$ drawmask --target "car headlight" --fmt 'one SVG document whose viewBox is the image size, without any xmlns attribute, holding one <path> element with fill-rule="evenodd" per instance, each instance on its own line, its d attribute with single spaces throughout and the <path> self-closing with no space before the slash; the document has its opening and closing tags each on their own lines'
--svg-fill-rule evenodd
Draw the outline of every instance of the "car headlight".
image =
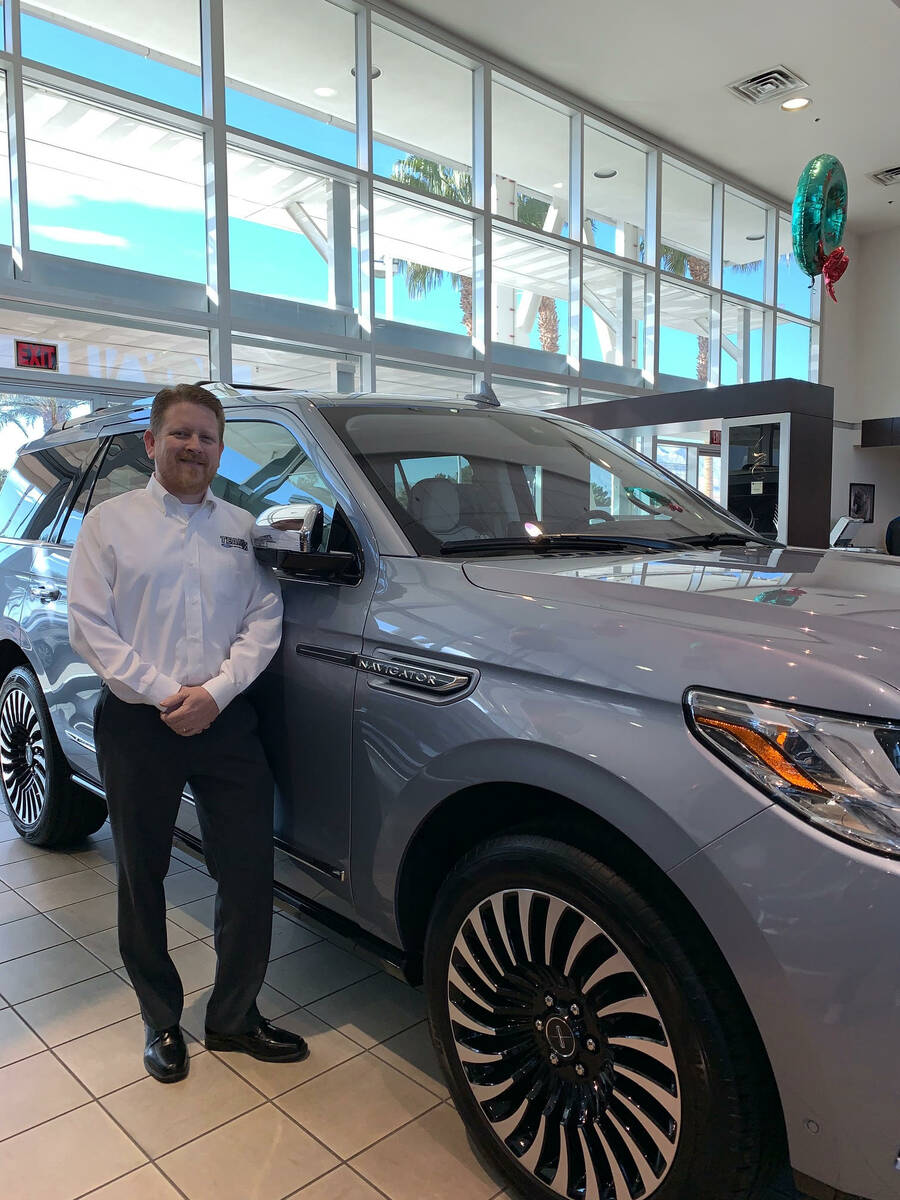
<svg viewBox="0 0 900 1200">
<path fill-rule="evenodd" d="M 684 695 L 688 723 L 699 740 L 768 794 L 822 830 L 867 849 L 900 858 L 900 723 L 867 721 L 693 689 Z"/>
</svg>

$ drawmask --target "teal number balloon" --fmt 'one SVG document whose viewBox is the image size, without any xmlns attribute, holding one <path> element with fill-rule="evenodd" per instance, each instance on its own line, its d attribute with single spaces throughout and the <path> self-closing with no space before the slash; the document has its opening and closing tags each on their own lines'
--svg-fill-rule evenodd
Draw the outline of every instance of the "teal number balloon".
<svg viewBox="0 0 900 1200">
<path fill-rule="evenodd" d="M 833 286 L 845 271 L 849 260 L 840 244 L 846 224 L 848 195 L 846 174 L 840 161 L 832 155 L 822 154 L 814 158 L 806 165 L 798 183 L 792 210 L 792 236 L 794 256 L 802 270 L 812 278 L 822 273 L 829 294 L 835 299 Z"/>
</svg>

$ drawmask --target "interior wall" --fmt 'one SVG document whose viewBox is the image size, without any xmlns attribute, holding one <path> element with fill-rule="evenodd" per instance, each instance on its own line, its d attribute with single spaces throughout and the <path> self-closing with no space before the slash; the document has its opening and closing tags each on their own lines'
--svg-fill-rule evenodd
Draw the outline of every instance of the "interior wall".
<svg viewBox="0 0 900 1200">
<path fill-rule="evenodd" d="M 857 380 L 859 415 L 855 419 L 900 416 L 900 231 L 889 234 L 871 234 L 860 240 L 857 310 Z"/>
<path fill-rule="evenodd" d="M 832 526 L 839 517 L 848 515 L 849 503 L 849 487 L 851 483 L 869 483 L 875 485 L 874 522 L 857 527 L 854 545 L 884 548 L 884 535 L 888 522 L 900 514 L 900 447 L 873 447 L 862 449 L 857 445 L 860 436 L 858 429 L 847 429 L 836 426 L 834 432 L 832 503 Z"/>
<path fill-rule="evenodd" d="M 848 512 L 850 482 L 875 484 L 874 523 L 857 527 L 856 545 L 883 547 L 886 524 L 900 513 L 900 448 L 859 448 L 861 420 L 900 415 L 900 233 L 868 235 L 844 240 L 852 264 L 837 286 L 838 304 L 823 298 L 823 343 L 820 380 L 835 389 L 835 422 L 833 456 L 832 523 Z"/>
</svg>

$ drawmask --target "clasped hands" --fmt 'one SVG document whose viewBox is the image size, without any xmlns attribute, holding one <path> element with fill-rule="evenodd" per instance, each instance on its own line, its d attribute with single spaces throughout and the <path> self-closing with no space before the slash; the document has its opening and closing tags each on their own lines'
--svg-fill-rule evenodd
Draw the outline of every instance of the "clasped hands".
<svg viewBox="0 0 900 1200">
<path fill-rule="evenodd" d="M 161 719 L 173 732 L 186 737 L 195 735 L 206 730 L 219 714 L 219 709 L 214 699 L 202 685 L 181 686 L 177 692 L 163 701 L 161 707 Z"/>
</svg>

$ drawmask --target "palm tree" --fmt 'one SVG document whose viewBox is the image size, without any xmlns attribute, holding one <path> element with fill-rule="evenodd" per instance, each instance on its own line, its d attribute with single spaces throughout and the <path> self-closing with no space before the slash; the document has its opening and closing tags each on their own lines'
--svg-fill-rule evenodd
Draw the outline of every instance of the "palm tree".
<svg viewBox="0 0 900 1200">
<path fill-rule="evenodd" d="M 710 279 L 710 263 L 702 258 L 666 245 L 661 245 L 659 268 L 683 277 L 689 276 L 694 281 L 708 284 Z M 696 378 L 702 382 L 707 382 L 709 377 L 709 337 L 700 335 L 697 340 L 698 344 Z"/>
<path fill-rule="evenodd" d="M 472 204 L 472 182 L 469 174 L 422 157 L 411 156 L 395 163 L 392 169 L 392 178 L 415 191 L 466 205 Z M 401 260 L 398 265 L 401 274 L 405 277 L 410 299 L 420 298 L 437 289 L 443 284 L 445 271 L 409 261 Z M 452 286 L 459 292 L 462 321 L 470 338 L 473 332 L 473 300 L 471 275 L 467 276 L 451 273 Z"/>
<path fill-rule="evenodd" d="M 12 393 L 0 393 L 0 424 L 13 423 L 21 430 L 24 439 L 29 439 L 32 435 L 28 425 L 40 418 L 44 433 L 66 417 L 75 405 L 60 401 L 56 396 L 29 396 L 25 397 Z"/>
<path fill-rule="evenodd" d="M 541 348 L 549 353 L 559 353 L 559 320 L 555 300 L 544 295 L 540 300 L 538 311 L 538 331 Z M 517 220 L 521 223 L 537 229 L 544 229 L 550 203 L 518 192 L 517 197 Z"/>
</svg>

